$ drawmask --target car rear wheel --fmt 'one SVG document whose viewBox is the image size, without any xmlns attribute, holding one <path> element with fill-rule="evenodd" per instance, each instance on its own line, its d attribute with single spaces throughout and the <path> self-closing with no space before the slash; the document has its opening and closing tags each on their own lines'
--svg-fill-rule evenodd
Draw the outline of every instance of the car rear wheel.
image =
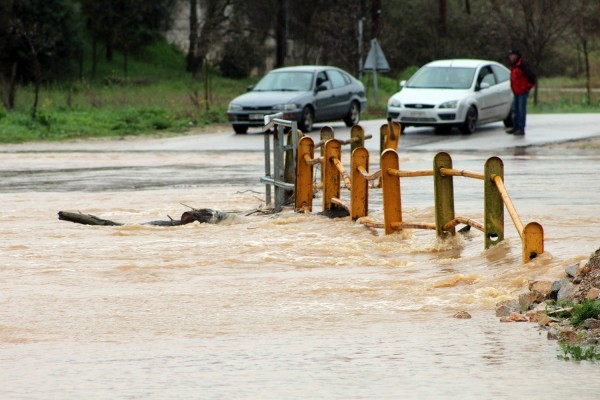
<svg viewBox="0 0 600 400">
<path fill-rule="evenodd" d="M 299 123 L 299 127 L 302 132 L 307 133 L 311 132 L 312 130 L 314 119 L 313 112 L 311 108 L 307 106 L 303 109 L 301 119 Z"/>
<path fill-rule="evenodd" d="M 233 126 L 232 124 L 235 133 L 238 134 L 246 134 L 248 129 L 248 126 L 242 125 L 238 125 L 234 124 Z"/>
<path fill-rule="evenodd" d="M 353 101 L 350 105 L 350 107 L 347 115 L 343 119 L 347 127 L 351 127 L 357 125 L 360 121 L 360 108 L 359 104 L 355 101 Z"/>
<path fill-rule="evenodd" d="M 471 134 L 475 131 L 477 120 L 477 111 L 475 107 L 471 106 L 468 110 L 464 122 L 459 128 L 462 134 L 467 134 L 465 135 Z"/>
</svg>

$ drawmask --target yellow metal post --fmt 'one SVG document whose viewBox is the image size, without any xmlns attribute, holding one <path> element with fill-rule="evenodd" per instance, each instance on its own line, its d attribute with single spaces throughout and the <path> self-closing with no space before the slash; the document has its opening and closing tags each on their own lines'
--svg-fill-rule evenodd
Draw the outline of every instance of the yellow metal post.
<svg viewBox="0 0 600 400">
<path fill-rule="evenodd" d="M 484 236 L 485 249 L 487 249 L 496 244 L 500 243 L 504 238 L 504 205 L 501 194 L 494 181 L 494 176 L 504 177 L 504 168 L 502 160 L 497 157 L 491 157 L 486 162 L 484 169 Z"/>
<path fill-rule="evenodd" d="M 358 169 L 361 168 L 368 172 L 369 160 L 369 154 L 367 149 L 363 147 L 358 147 L 352 153 L 352 163 L 351 178 L 352 186 L 351 193 L 350 216 L 353 221 L 368 214 L 368 181 L 365 177 Z"/>
<path fill-rule="evenodd" d="M 323 174 L 323 211 L 331 210 L 331 198 L 340 198 L 340 173 L 334 162 L 334 159 L 341 160 L 342 148 L 341 142 L 335 139 L 329 139 L 324 146 L 324 161 L 322 166 Z"/>
<path fill-rule="evenodd" d="M 351 141 L 351 154 L 356 149 L 362 147 L 364 147 L 365 140 L 365 136 L 364 129 L 359 125 L 354 125 L 351 129 L 350 135 L 352 140 Z"/>
<path fill-rule="evenodd" d="M 453 176 L 449 175 L 442 175 L 442 168 L 452 169 L 452 158 L 447 152 L 439 152 L 434 158 L 433 164 L 434 176 L 434 192 L 436 235 L 441 238 L 448 234 L 455 235 L 455 228 L 453 227 L 446 233 L 443 228 L 447 223 L 455 218 L 453 182 Z"/>
<path fill-rule="evenodd" d="M 331 139 L 334 139 L 334 131 L 332 127 L 328 126 L 325 126 L 321 128 L 320 133 L 320 140 L 321 142 L 325 142 Z M 323 157 L 324 153 L 324 147 L 325 146 L 321 147 L 321 154 Z"/>
<path fill-rule="evenodd" d="M 522 237 L 522 251 L 523 263 L 527 263 L 543 253 L 544 251 L 544 233 L 543 228 L 538 222 L 530 222 L 524 227 Z"/>
<path fill-rule="evenodd" d="M 401 203 L 400 180 L 394 173 L 390 174 L 389 170 L 399 170 L 399 158 L 397 152 L 392 149 L 386 149 L 381 156 L 382 185 L 384 214 L 384 226 L 386 234 L 390 234 L 397 230 L 393 226 L 394 223 L 402 223 L 402 210 Z"/>
<path fill-rule="evenodd" d="M 335 134 L 333 128 L 329 126 L 325 126 L 320 129 L 320 143 L 324 143 L 331 139 L 334 139 Z M 325 145 L 323 144 L 320 148 L 320 153 L 322 158 L 325 154 Z M 324 179 L 324 170 L 322 166 L 321 168 L 321 183 L 323 183 Z"/>
<path fill-rule="evenodd" d="M 312 212 L 313 187 L 313 166 L 308 164 L 305 159 L 305 155 L 308 155 L 310 159 L 314 159 L 314 142 L 312 138 L 308 136 L 304 136 L 298 141 L 297 162 L 296 161 L 297 171 L 295 193 L 295 208 L 297 212 L 307 211 Z"/>
<path fill-rule="evenodd" d="M 400 124 L 396 122 L 391 122 L 391 121 L 387 124 L 385 124 L 380 127 L 380 139 L 381 153 L 387 149 L 392 149 L 397 151 L 400 138 Z"/>
</svg>

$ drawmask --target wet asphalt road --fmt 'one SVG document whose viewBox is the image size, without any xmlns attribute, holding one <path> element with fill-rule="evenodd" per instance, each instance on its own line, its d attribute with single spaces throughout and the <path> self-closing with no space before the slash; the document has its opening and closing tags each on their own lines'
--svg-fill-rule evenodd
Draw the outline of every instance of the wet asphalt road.
<svg viewBox="0 0 600 400">
<path fill-rule="evenodd" d="M 435 152 L 439 151 L 458 152 L 473 152 L 500 153 L 537 146 L 578 140 L 600 136 L 600 114 L 532 114 L 528 116 L 526 136 L 515 136 L 506 134 L 502 122 L 480 126 L 472 135 L 463 135 L 455 128 L 449 135 L 439 135 L 431 128 L 407 128 L 400 142 L 400 149 L 410 151 Z M 111 139 L 74 141 L 53 143 L 28 143 L 13 145 L 0 145 L 0 152 L 27 151 L 173 151 L 177 152 L 228 151 L 264 151 L 264 137 L 260 128 L 252 129 L 246 134 L 235 134 L 229 126 L 215 127 L 214 132 L 162 138 L 137 137 L 124 140 Z M 379 150 L 379 128 L 387 121 L 382 119 L 360 122 L 367 134 L 373 134 L 373 139 L 367 141 L 366 146 L 370 152 Z M 320 128 L 328 124 L 334 129 L 336 138 L 347 140 L 350 136 L 349 129 L 340 121 L 327 124 L 317 124 L 309 135 L 318 141 Z"/>
</svg>

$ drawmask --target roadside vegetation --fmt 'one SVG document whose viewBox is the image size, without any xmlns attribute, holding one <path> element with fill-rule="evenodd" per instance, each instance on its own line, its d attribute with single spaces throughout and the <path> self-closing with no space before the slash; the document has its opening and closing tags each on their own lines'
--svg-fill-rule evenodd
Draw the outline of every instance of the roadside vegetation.
<svg viewBox="0 0 600 400">
<path fill-rule="evenodd" d="M 597 322 L 600 318 L 600 300 L 588 299 L 579 302 L 569 299 L 558 301 L 546 301 L 546 315 L 557 320 L 561 326 L 572 326 L 576 333 L 575 334 L 577 338 L 576 342 L 580 341 L 586 331 L 586 321 Z M 574 343 L 573 337 L 564 336 L 562 341 L 559 334 L 559 343 L 562 353 L 557 356 L 560 359 L 567 361 L 571 360 L 576 361 L 593 361 L 600 360 L 600 349 L 597 345 L 591 344 Z"/>
<path fill-rule="evenodd" d="M 399 89 L 399 82 L 408 78 L 421 65 L 434 59 L 464 57 L 505 61 L 506 50 L 515 47 L 521 49 L 540 77 L 537 91 L 530 97 L 532 113 L 596 112 L 600 105 L 600 83 L 600 27 L 597 23 L 600 7 L 596 0 L 574 0 L 568 3 L 542 0 L 498 0 L 449 2 L 445 0 L 405 0 L 401 9 L 391 0 L 344 1 L 344 18 L 340 18 L 339 2 L 312 0 L 302 2 L 263 0 L 153 0 L 124 2 L 119 0 L 7 0 L 0 3 L 0 143 L 148 134 L 176 134 L 212 124 L 227 124 L 226 109 L 229 101 L 271 68 L 289 65 L 312 64 L 336 65 L 358 76 L 358 60 L 364 60 L 372 38 L 378 38 L 392 71 L 378 74 L 378 102 L 373 89 L 373 75 L 362 76 L 370 105 L 361 118 L 385 118 L 387 99 Z M 183 51 L 164 42 L 177 20 L 190 22 L 181 30 L 187 49 Z"/>
<path fill-rule="evenodd" d="M 226 112 L 229 101 L 234 97 L 244 92 L 249 85 L 256 83 L 258 77 L 237 79 L 225 78 L 215 69 L 204 70 L 195 78 L 185 72 L 185 57 L 178 49 L 163 42 L 159 42 L 147 48 L 136 57 L 131 59 L 128 66 L 128 79 L 114 69 L 114 64 L 99 62 L 95 80 L 84 79 L 64 83 L 50 83 L 42 86 L 39 95 L 39 104 L 34 116 L 32 108 L 35 94 L 34 85 L 23 86 L 19 91 L 13 111 L 0 109 L 0 143 L 14 143 L 39 140 L 58 140 L 100 137 L 120 137 L 144 134 L 162 135 L 183 133 L 197 127 L 227 123 Z M 576 113 L 597 112 L 600 107 L 600 92 L 592 96 L 592 103 L 588 103 L 584 91 L 563 91 L 562 89 L 582 89 L 586 86 L 584 78 L 540 78 L 538 104 L 534 105 L 530 99 L 529 113 Z M 379 102 L 375 105 L 372 74 L 365 74 L 362 79 L 368 92 L 369 108 L 362 114 L 363 119 L 386 118 L 387 99 L 398 90 L 400 81 L 409 77 L 416 67 L 409 67 L 396 78 L 383 75 L 378 76 Z M 600 89 L 600 77 L 592 86 Z"/>
</svg>

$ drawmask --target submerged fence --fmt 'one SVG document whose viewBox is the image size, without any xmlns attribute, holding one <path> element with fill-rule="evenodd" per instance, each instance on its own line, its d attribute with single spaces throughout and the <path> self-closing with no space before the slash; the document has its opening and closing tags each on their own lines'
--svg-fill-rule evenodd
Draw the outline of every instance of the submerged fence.
<svg viewBox="0 0 600 400">
<path fill-rule="evenodd" d="M 322 210 L 326 211 L 336 207 L 344 207 L 349 211 L 350 218 L 372 226 L 381 227 L 388 234 L 405 229 L 434 229 L 438 237 L 442 238 L 455 234 L 455 228 L 461 223 L 484 232 L 485 249 L 504 241 L 504 212 L 506 208 L 522 241 L 522 259 L 525 264 L 544 252 L 544 235 L 542 226 L 536 221 L 523 225 L 504 185 L 504 165 L 500 158 L 492 157 L 487 160 L 482 173 L 453 168 L 452 158 L 447 152 L 440 152 L 434 157 L 432 170 L 401 170 L 397 148 L 400 135 L 400 124 L 388 122 L 380 128 L 381 146 L 380 168 L 374 172 L 369 173 L 369 153 L 363 144 L 365 136 L 361 126 L 352 127 L 351 140 L 343 142 L 333 138 L 332 128 L 326 128 L 321 142 L 316 145 L 311 137 L 299 135 L 295 157 L 294 201 L 296 212 L 312 212 L 314 191 L 322 189 Z M 432 176 L 435 207 L 435 222 L 408 222 L 403 220 L 402 210 L 401 179 Z M 482 224 L 468 217 L 455 215 L 454 200 L 454 177 L 461 177 L 483 181 L 484 199 L 484 220 Z M 369 222 L 364 219 L 368 214 L 368 204 L 369 190 L 382 188 L 384 222 L 380 223 Z M 341 164 L 343 144 L 353 144 L 349 172 Z M 343 187 L 350 191 L 350 205 L 344 204 L 340 198 Z M 315 184 L 314 165 L 321 165 L 321 184 Z M 315 157 L 315 147 L 322 147 L 321 156 Z"/>
</svg>

